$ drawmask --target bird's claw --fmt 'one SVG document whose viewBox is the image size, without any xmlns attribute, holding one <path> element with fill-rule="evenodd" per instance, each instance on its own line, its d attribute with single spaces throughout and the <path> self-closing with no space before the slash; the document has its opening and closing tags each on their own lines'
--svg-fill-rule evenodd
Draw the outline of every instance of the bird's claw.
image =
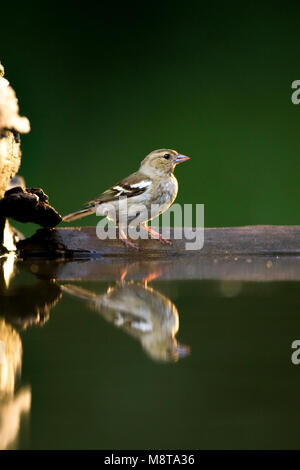
<svg viewBox="0 0 300 470">
<path fill-rule="evenodd" d="M 159 239 L 162 244 L 166 244 L 170 246 L 174 245 L 173 244 L 173 243 L 172 241 L 168 239 L 161 238 Z"/>
<path fill-rule="evenodd" d="M 124 244 L 126 248 L 132 248 L 138 250 L 139 250 L 139 246 L 136 244 L 132 242 L 127 239 L 122 239 L 122 241 Z"/>
</svg>

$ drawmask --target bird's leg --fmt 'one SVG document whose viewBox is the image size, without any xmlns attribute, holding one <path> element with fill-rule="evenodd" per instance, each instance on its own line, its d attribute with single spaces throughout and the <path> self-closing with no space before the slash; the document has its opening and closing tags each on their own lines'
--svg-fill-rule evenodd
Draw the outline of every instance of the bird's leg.
<svg viewBox="0 0 300 470">
<path fill-rule="evenodd" d="M 144 224 L 141 224 L 141 228 L 142 228 L 147 231 L 151 234 L 156 236 L 162 244 L 165 244 L 172 245 L 172 241 L 164 238 L 162 236 L 159 232 L 157 232 L 151 228 Z"/>
<path fill-rule="evenodd" d="M 122 269 L 121 273 L 120 280 L 119 282 L 121 283 L 125 281 L 125 277 L 127 276 L 129 269 L 137 264 L 137 263 L 133 262 L 135 263 L 127 263 L 125 267 Z"/>
<path fill-rule="evenodd" d="M 138 245 L 128 240 L 128 239 L 124 231 L 124 230 L 119 227 L 119 231 L 121 239 L 126 247 L 129 248 L 134 248 L 138 250 L 139 249 Z"/>
<path fill-rule="evenodd" d="M 128 271 L 128 267 L 126 265 L 126 267 L 122 272 L 120 279 L 121 284 L 123 281 L 125 281 L 125 277 L 126 277 Z"/>
</svg>

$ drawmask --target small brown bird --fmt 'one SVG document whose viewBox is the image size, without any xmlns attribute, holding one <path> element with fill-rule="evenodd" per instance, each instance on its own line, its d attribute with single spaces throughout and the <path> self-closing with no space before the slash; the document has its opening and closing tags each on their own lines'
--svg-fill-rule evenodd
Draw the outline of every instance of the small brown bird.
<svg viewBox="0 0 300 470">
<path fill-rule="evenodd" d="M 91 214 L 97 212 L 98 215 L 105 215 L 109 220 L 114 221 L 119 228 L 119 233 L 125 245 L 136 248 L 137 246 L 128 240 L 124 230 L 125 226 L 128 227 L 129 223 L 139 215 L 139 224 L 144 229 L 158 237 L 161 242 L 171 244 L 169 240 L 163 239 L 161 235 L 151 229 L 146 225 L 148 221 L 158 216 L 167 210 L 173 203 L 177 195 L 178 189 L 178 183 L 173 173 L 176 165 L 191 158 L 180 154 L 176 151 L 171 149 L 160 149 L 151 152 L 141 163 L 139 170 L 127 177 L 104 192 L 98 197 L 88 203 L 86 208 L 70 214 L 64 217 L 62 221 L 70 222 Z"/>
</svg>

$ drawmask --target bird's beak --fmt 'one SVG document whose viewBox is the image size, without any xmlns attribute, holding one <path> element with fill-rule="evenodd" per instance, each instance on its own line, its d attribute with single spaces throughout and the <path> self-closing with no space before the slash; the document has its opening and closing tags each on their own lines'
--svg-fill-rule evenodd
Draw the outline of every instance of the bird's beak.
<svg viewBox="0 0 300 470">
<path fill-rule="evenodd" d="M 175 162 L 176 164 L 181 163 L 190 159 L 190 157 L 180 154 L 176 156 Z"/>
</svg>

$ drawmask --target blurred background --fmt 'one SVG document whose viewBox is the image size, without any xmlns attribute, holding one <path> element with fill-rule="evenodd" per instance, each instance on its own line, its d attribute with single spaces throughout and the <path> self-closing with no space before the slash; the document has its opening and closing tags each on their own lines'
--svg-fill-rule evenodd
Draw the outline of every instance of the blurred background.
<svg viewBox="0 0 300 470">
<path fill-rule="evenodd" d="M 135 170 L 146 154 L 157 148 L 170 147 L 192 157 L 191 161 L 175 170 L 180 184 L 178 203 L 205 203 L 205 226 L 222 226 L 256 224 L 300 224 L 300 146 L 299 135 L 300 107 L 291 103 L 291 83 L 300 77 L 297 48 L 299 39 L 299 4 L 279 2 L 204 4 L 174 0 L 148 3 L 128 2 L 122 4 L 61 2 L 31 2 L 1 5 L 1 42 L 0 55 L 8 78 L 18 95 L 21 114 L 30 118 L 32 131 L 22 139 L 23 159 L 20 173 L 25 177 L 27 186 L 41 186 L 50 197 L 50 201 L 62 215 L 77 209 L 111 185 Z M 82 224 L 95 225 L 98 219 L 91 217 L 83 220 Z"/>
</svg>

